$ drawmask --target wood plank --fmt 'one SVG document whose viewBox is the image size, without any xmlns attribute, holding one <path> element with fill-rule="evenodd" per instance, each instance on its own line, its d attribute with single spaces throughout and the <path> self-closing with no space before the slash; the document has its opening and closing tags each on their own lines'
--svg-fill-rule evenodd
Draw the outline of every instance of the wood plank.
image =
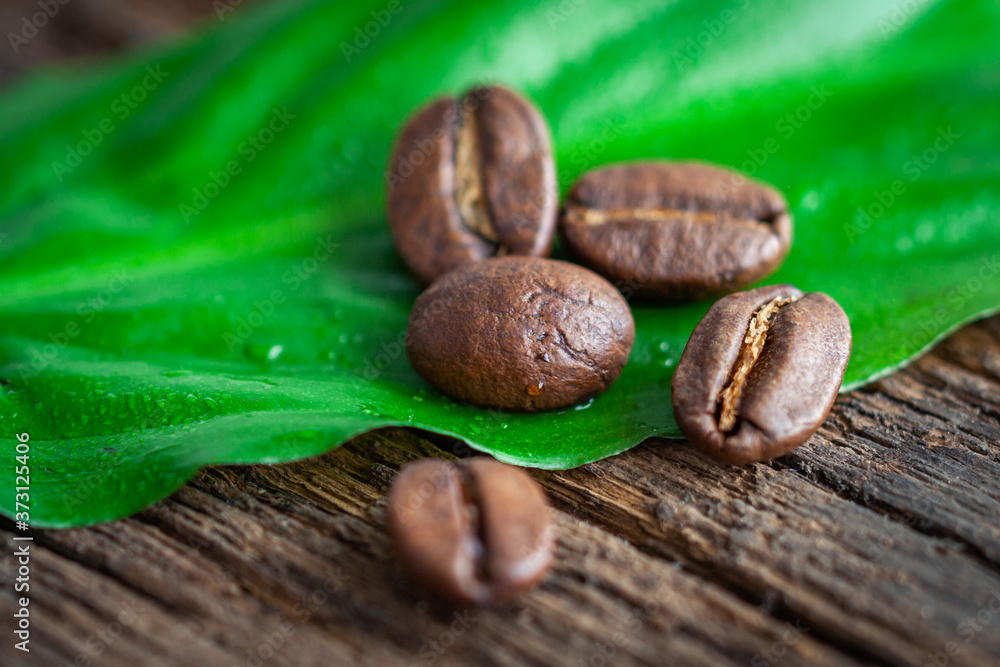
<svg viewBox="0 0 1000 667">
<path fill-rule="evenodd" d="M 0 84 L 11 81 L 44 64 L 53 63 L 79 62 L 131 48 L 180 32 L 196 22 L 219 20 L 212 1 L 198 0 L 81 0 L 61 1 L 52 18 L 33 18 L 40 11 L 39 0 L 5 0 L 0 6 L 0 26 L 6 27 L 2 32 L 3 46 L 0 50 Z M 229 0 L 237 9 L 224 15 L 230 17 L 254 0 Z M 12 32 L 23 38 L 12 41 L 8 35 Z"/>
<path fill-rule="evenodd" d="M 617 665 L 656 665 L 668 654 L 679 664 L 745 664 L 775 646 L 789 664 L 853 665 L 859 662 L 790 629 L 784 623 L 718 587 L 565 514 L 559 513 L 560 536 L 557 567 L 542 587 L 507 609 L 470 611 L 467 630 L 448 607 L 425 601 L 400 575 L 383 527 L 383 495 L 396 468 L 417 456 L 442 452 L 411 432 L 389 430 L 366 436 L 330 455 L 296 465 L 212 469 L 170 499 L 131 519 L 98 527 L 64 531 L 42 531 L 37 546 L 44 550 L 37 575 L 45 590 L 33 598 L 45 650 L 25 664 L 49 664 L 50 656 L 69 662 L 81 651 L 88 655 L 86 640 L 135 600 L 142 612 L 139 620 L 101 654 L 101 664 L 133 664 L 137 651 L 146 651 L 145 664 L 182 664 L 193 659 L 236 661 L 264 633 L 288 623 L 294 635 L 275 656 L 275 664 L 314 664 L 334 658 L 368 664 L 405 665 L 437 655 L 433 643 L 450 644 L 453 627 L 462 633 L 435 664 L 574 664 L 612 654 Z M 73 615 L 77 605 L 89 606 L 93 616 Z M 0 597 L 0 613 L 6 613 L 13 600 Z M 188 639 L 180 644 L 172 637 L 181 630 Z"/>
</svg>

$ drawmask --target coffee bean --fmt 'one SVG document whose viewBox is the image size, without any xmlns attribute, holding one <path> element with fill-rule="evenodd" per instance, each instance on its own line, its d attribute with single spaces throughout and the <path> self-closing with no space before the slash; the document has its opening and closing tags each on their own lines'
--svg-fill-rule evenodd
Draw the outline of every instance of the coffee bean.
<svg viewBox="0 0 1000 667">
<path fill-rule="evenodd" d="M 561 261 L 537 258 L 495 258 L 461 266 L 438 280 L 418 298 L 410 316 L 406 348 L 411 364 L 423 378 L 449 396 L 489 408 L 518 411 L 552 410 L 569 406 L 604 392 L 617 378 L 627 360 L 634 338 L 634 323 L 628 305 L 612 285 L 587 269 Z"/>
<path fill-rule="evenodd" d="M 672 379 L 672 400 L 676 422 L 686 437 L 719 462 L 741 465 L 782 456 L 806 441 L 823 423 L 839 391 L 851 351 L 851 330 L 847 316 L 835 301 L 822 293 L 804 294 L 789 284 L 764 287 L 727 296 L 716 303 L 692 333 Z"/>
<path fill-rule="evenodd" d="M 439 99 L 415 115 L 405 127 L 393 154 L 388 180 L 388 209 L 390 225 L 397 248 L 412 272 L 427 285 L 445 272 L 464 263 L 505 255 L 548 256 L 556 227 L 558 194 L 549 133 L 543 118 L 527 100 L 505 88 L 496 86 L 474 89 L 459 101 L 452 98 Z"/>
<path fill-rule="evenodd" d="M 724 169 L 696 163 L 653 162 L 621 165 L 600 169 L 584 175 L 570 191 L 560 225 L 568 249 L 578 261 L 608 278 L 624 291 L 630 290 L 641 298 L 665 301 L 695 300 L 736 290 L 768 275 L 780 264 L 789 249 L 792 225 L 785 201 L 777 191 Z"/>
<path fill-rule="evenodd" d="M 552 561 L 555 541 L 555 529 L 546 496 L 540 486 L 523 470 L 483 457 L 476 457 L 457 463 L 426 459 L 406 466 L 395 479 L 388 500 L 388 525 L 405 569 L 416 583 L 431 593 L 460 604 L 497 604 L 508 600 L 531 587 L 543 577 Z"/>
</svg>

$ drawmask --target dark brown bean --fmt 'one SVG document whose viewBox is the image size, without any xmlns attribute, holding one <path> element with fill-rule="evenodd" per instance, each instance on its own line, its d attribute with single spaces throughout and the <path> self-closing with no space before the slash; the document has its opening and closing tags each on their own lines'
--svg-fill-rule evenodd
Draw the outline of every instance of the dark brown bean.
<svg viewBox="0 0 1000 667">
<path fill-rule="evenodd" d="M 551 410 L 566 407 L 600 394 L 616 380 L 628 358 L 635 334 L 631 311 L 622 296 L 603 278 L 581 267 L 557 260 L 513 257 L 491 259 L 459 267 L 438 280 L 418 298 L 410 316 L 406 348 L 411 364 L 423 378 L 449 396 L 485 407 L 517 411 Z"/>
<path fill-rule="evenodd" d="M 406 263 L 419 280 L 428 285 L 445 272 L 464 263 L 503 255 L 548 256 L 556 227 L 558 194 L 549 133 L 543 118 L 527 100 L 505 88 L 496 86 L 474 89 L 460 100 L 449 98 L 437 100 L 415 115 L 406 125 L 394 151 L 388 176 L 388 213 L 395 244 Z"/>
<path fill-rule="evenodd" d="M 486 605 L 501 603 L 530 588 L 544 576 L 552 561 L 556 534 L 549 506 L 543 489 L 523 470 L 481 456 L 457 463 L 431 459 L 409 464 L 396 477 L 388 498 L 388 525 L 405 569 L 414 581 L 430 593 L 457 603 Z"/>
<path fill-rule="evenodd" d="M 677 424 L 686 437 L 719 462 L 741 465 L 784 455 L 807 440 L 823 423 L 839 391 L 851 351 L 851 331 L 847 316 L 835 301 L 822 293 L 805 294 L 790 285 L 764 287 L 727 296 L 714 305 L 694 331 L 685 348 L 672 381 L 672 401 Z"/>
<path fill-rule="evenodd" d="M 652 162 L 621 165 L 595 170 L 583 176 L 572 188 L 560 224 L 568 249 L 578 261 L 600 273 L 620 287 L 627 286 L 640 298 L 668 301 L 684 301 L 722 294 L 748 285 L 774 271 L 786 255 L 790 245 L 792 225 L 785 200 L 777 191 L 724 169 L 697 163 Z"/>
</svg>

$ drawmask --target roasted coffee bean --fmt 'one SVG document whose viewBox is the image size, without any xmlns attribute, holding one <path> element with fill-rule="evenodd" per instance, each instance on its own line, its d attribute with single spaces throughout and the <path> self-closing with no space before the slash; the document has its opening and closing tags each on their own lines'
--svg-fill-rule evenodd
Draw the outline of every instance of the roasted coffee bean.
<svg viewBox="0 0 1000 667">
<path fill-rule="evenodd" d="M 409 464 L 396 477 L 388 498 L 388 525 L 404 568 L 415 582 L 431 593 L 457 603 L 486 605 L 501 603 L 530 588 L 544 576 L 553 558 L 555 529 L 544 490 L 523 470 L 481 456 L 457 463 L 435 460 L 426 460 Z"/>
<path fill-rule="evenodd" d="M 623 291 L 641 298 L 664 301 L 686 301 L 726 293 L 747 285 L 773 272 L 786 255 L 790 245 L 792 224 L 784 198 L 773 189 L 726 170 L 702 164 L 655 162 L 620 165 L 596 170 L 585 175 L 571 188 L 560 226 L 569 251 L 581 263 L 604 275 Z"/>
<path fill-rule="evenodd" d="M 461 101 L 450 98 L 437 100 L 415 115 L 405 127 L 396 147 L 387 178 L 389 220 L 395 243 L 406 263 L 419 280 L 428 285 L 445 272 L 464 263 L 505 255 L 548 256 L 556 227 L 558 194 L 549 133 L 543 118 L 528 101 L 506 88 L 496 86 L 472 90 Z"/>
<path fill-rule="evenodd" d="M 823 423 L 839 391 L 851 351 L 851 330 L 847 316 L 833 299 L 821 293 L 804 294 L 790 285 L 764 287 L 727 296 L 714 305 L 693 332 L 679 362 L 672 383 L 672 400 L 676 422 L 686 437 L 719 462 L 741 465 L 782 456 L 806 441 Z"/>
<path fill-rule="evenodd" d="M 617 378 L 627 360 L 634 338 L 634 323 L 627 302 L 606 280 L 582 267 L 560 261 L 537 258 L 494 258 L 461 266 L 438 280 L 418 298 L 410 316 L 406 347 L 410 363 L 423 378 L 449 396 L 489 408 L 518 411 L 552 410 L 569 406 L 604 392 Z"/>
</svg>

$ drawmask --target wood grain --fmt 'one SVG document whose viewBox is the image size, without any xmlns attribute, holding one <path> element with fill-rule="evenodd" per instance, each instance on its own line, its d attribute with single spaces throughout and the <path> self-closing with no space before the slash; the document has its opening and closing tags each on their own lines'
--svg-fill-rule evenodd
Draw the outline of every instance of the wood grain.
<svg viewBox="0 0 1000 667">
<path fill-rule="evenodd" d="M 462 613 L 424 599 L 401 576 L 384 530 L 384 495 L 397 469 L 414 458 L 469 453 L 459 442 L 399 428 L 367 434 L 323 457 L 288 465 L 208 468 L 172 497 L 130 519 L 85 529 L 36 532 L 32 575 L 32 653 L 14 653 L 8 637 L 0 647 L 1 665 L 754 665 L 1000 665 L 1000 318 L 966 327 L 909 369 L 839 399 L 820 433 L 802 448 L 777 461 L 740 468 L 715 465 L 681 441 L 653 440 L 617 457 L 570 471 L 534 473 L 551 496 L 561 533 L 555 569 L 539 588 L 506 608 Z M 0 56 L 0 81 L 7 81 L 40 63 L 121 49 L 178 29 L 201 16 L 213 21 L 210 2 L 72 0 L 22 53 Z M 0 616 L 11 618 L 15 564 L 7 550 L 0 564 Z M 17 21 L 36 4 L 19 0 L 0 6 L 2 25 Z M 2 518 L 0 540 L 9 545 L 14 526 Z"/>
</svg>

